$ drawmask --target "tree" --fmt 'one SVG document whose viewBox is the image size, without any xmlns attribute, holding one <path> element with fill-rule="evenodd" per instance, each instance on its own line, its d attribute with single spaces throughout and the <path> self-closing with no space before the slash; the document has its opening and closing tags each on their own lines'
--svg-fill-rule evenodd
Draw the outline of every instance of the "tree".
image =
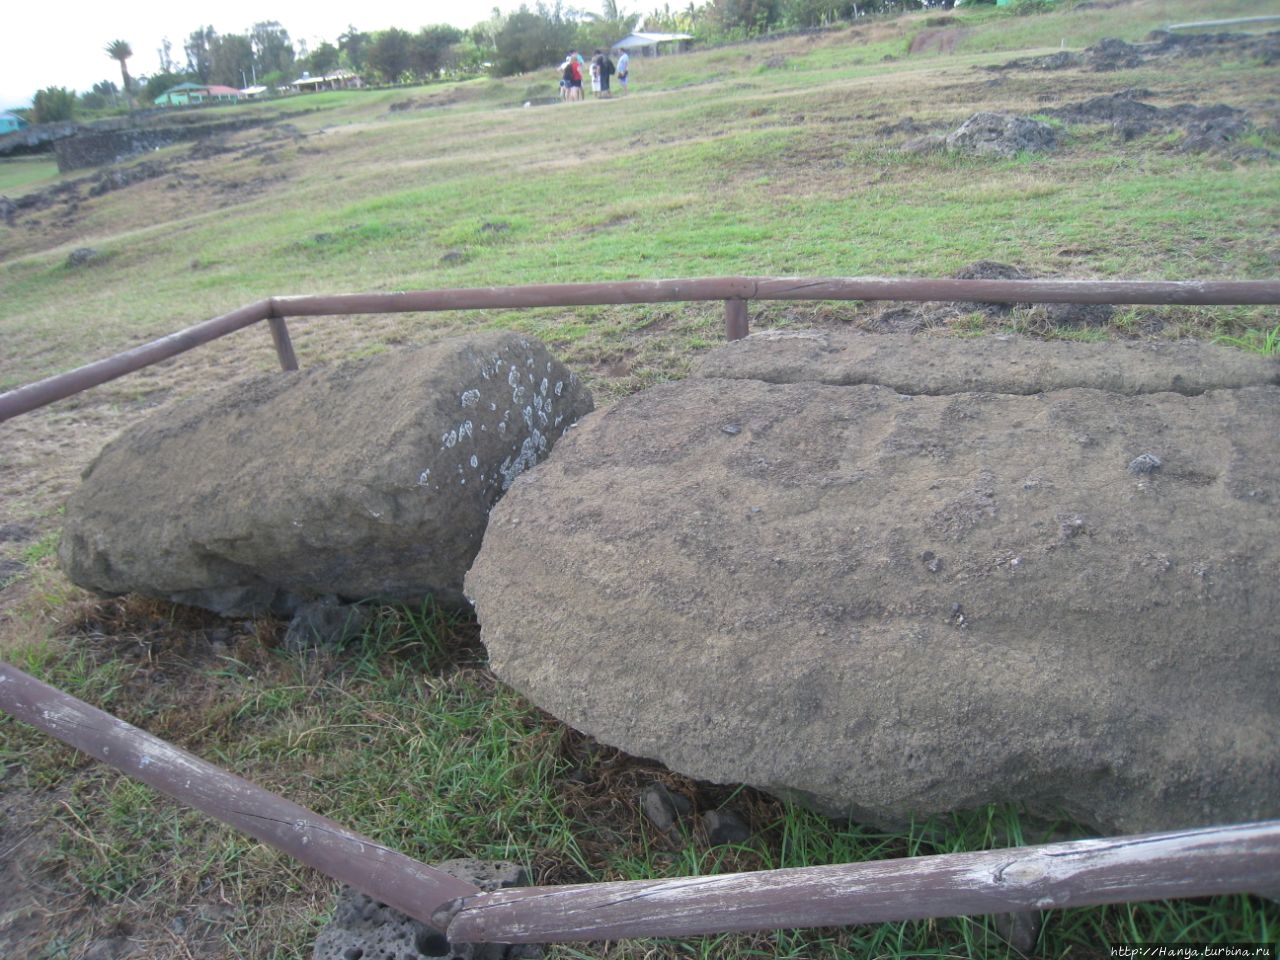
<svg viewBox="0 0 1280 960">
<path fill-rule="evenodd" d="M 795 28 L 805 28 L 826 25 L 836 21 L 852 19 L 856 7 L 851 0 L 782 0 L 781 13 L 781 21 L 784 26 Z M 862 2 L 864 7 L 869 4 Z"/>
<path fill-rule="evenodd" d="M 603 0 L 602 14 L 598 15 L 589 13 L 585 14 L 585 21 L 577 27 L 577 44 L 580 49 L 608 48 L 612 43 L 633 31 L 640 18 L 638 14 L 627 15 L 617 0 Z"/>
<path fill-rule="evenodd" d="M 759 36 L 780 21 L 780 0 L 712 0 L 708 10 L 708 20 L 725 37 Z"/>
<path fill-rule="evenodd" d="M 243 35 L 215 35 L 209 50 L 210 65 L 207 83 L 238 87 L 244 87 L 257 76 L 253 51 L 250 39 Z"/>
<path fill-rule="evenodd" d="M 645 30 L 660 32 L 695 33 L 706 19 L 709 5 L 697 6 L 690 1 L 685 9 L 673 11 L 668 3 L 660 10 L 656 9 L 643 17 Z"/>
<path fill-rule="evenodd" d="M 365 68 L 367 61 L 367 49 L 371 39 L 370 34 L 360 31 L 355 26 L 349 26 L 346 32 L 338 36 L 338 45 L 341 61 L 353 71 L 362 72 Z"/>
<path fill-rule="evenodd" d="M 461 30 L 447 25 L 423 27 L 412 39 L 410 50 L 410 71 L 419 79 L 435 78 L 444 70 L 452 66 L 451 48 L 465 36 Z"/>
<path fill-rule="evenodd" d="M 411 51 L 413 36 L 406 31 L 395 27 L 375 33 L 368 47 L 366 58 L 367 66 L 372 70 L 386 83 L 396 83 L 411 70 Z"/>
<path fill-rule="evenodd" d="M 48 87 L 36 93 L 33 98 L 32 117 L 34 123 L 49 123 L 72 120 L 74 116 L 76 103 L 75 93 L 65 88 L 59 87 Z"/>
<path fill-rule="evenodd" d="M 125 40 L 114 40 L 106 46 L 105 51 L 109 57 L 119 62 L 122 79 L 122 84 L 130 110 L 133 110 L 133 98 L 131 86 L 131 79 L 127 69 L 126 62 L 133 54 L 131 47 Z"/>
<path fill-rule="evenodd" d="M 167 36 L 162 39 L 162 44 L 160 48 L 157 52 L 160 66 L 160 73 L 167 74 L 172 74 L 177 72 L 177 64 L 173 61 L 172 54 L 172 44 Z"/>
<path fill-rule="evenodd" d="M 553 66 L 562 60 L 565 52 L 575 45 L 575 24 L 563 17 L 559 3 L 552 10 L 539 2 L 534 12 L 524 4 L 505 21 L 495 38 L 496 49 L 493 70 L 497 76 L 506 76 Z"/>
<path fill-rule="evenodd" d="M 183 48 L 187 58 L 187 72 L 193 76 L 198 83 L 211 83 L 212 59 L 212 48 L 219 36 L 211 25 L 191 32 Z"/>
<path fill-rule="evenodd" d="M 263 75 L 274 73 L 288 74 L 292 71 L 295 59 L 295 51 L 287 31 L 277 21 L 267 21 L 254 24 L 249 36 L 254 60 L 258 74 Z"/>
<path fill-rule="evenodd" d="M 94 84 L 92 88 L 92 93 L 100 96 L 104 101 L 109 100 L 112 106 L 118 106 L 118 98 L 119 90 L 113 82 L 108 80 L 104 80 Z M 82 101 L 86 98 L 82 97 Z"/>
<path fill-rule="evenodd" d="M 144 100 L 153 104 L 158 97 L 168 90 L 188 80 L 190 76 L 181 74 L 168 72 L 162 72 L 148 77 L 144 85 L 142 93 Z"/>
<path fill-rule="evenodd" d="M 311 52 L 307 60 L 307 68 L 312 76 L 325 76 L 333 72 L 339 64 L 340 50 L 332 44 L 326 41 L 319 44 L 315 50 Z"/>
</svg>

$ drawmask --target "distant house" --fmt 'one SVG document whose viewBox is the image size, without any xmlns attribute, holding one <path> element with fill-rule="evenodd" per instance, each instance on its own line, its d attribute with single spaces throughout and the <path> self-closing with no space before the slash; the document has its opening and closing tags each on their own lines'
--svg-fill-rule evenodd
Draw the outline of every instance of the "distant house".
<svg viewBox="0 0 1280 960">
<path fill-rule="evenodd" d="M 28 122 L 21 117 L 15 114 L 6 112 L 0 113 L 0 135 L 17 131 L 28 126 Z"/>
<path fill-rule="evenodd" d="M 252 100 L 264 98 L 268 93 L 269 89 L 266 85 L 253 85 L 239 90 L 240 98 L 244 100 Z"/>
<path fill-rule="evenodd" d="M 240 98 L 240 91 L 228 86 L 201 84 L 187 81 L 169 89 L 155 99 L 155 104 L 159 106 L 187 106 L 214 103 L 237 103 Z"/>
<path fill-rule="evenodd" d="M 663 53 L 683 52 L 694 39 L 691 35 L 678 33 L 634 32 L 611 45 L 612 49 L 622 49 L 631 54 L 638 53 L 642 56 L 656 56 Z"/>
<path fill-rule="evenodd" d="M 290 85 L 291 88 L 300 92 L 315 92 L 321 90 L 354 89 L 362 87 L 364 83 L 359 76 L 351 71 L 341 70 L 322 76 L 313 77 L 306 73 Z"/>
</svg>

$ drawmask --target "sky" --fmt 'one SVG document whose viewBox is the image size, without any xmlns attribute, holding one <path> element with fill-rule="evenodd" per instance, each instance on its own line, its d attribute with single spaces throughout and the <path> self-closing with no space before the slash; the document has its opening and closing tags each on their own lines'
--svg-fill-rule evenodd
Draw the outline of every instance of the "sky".
<svg viewBox="0 0 1280 960">
<path fill-rule="evenodd" d="M 507 13 L 519 7 L 519 0 L 362 0 L 351 5 L 312 0 L 220 0 L 209 4 L 191 5 L 172 3 L 105 3 L 100 0 L 75 0 L 59 3 L 47 0 L 8 3 L 4 19 L 5 48 L 0 60 L 0 110 L 28 106 L 35 91 L 52 86 L 65 87 L 81 94 L 103 79 L 120 84 L 119 64 L 106 56 L 105 47 L 116 39 L 126 40 L 135 54 L 126 63 L 132 77 L 158 73 L 163 39 L 167 37 L 172 45 L 172 59 L 181 66 L 185 64 L 184 41 L 194 31 L 209 24 L 220 34 L 246 34 L 256 22 L 279 21 L 296 45 L 304 39 L 309 50 L 326 40 L 334 44 L 350 25 L 369 33 L 395 26 L 413 32 L 426 25 L 447 24 L 466 29 L 489 18 L 495 6 Z"/>
</svg>

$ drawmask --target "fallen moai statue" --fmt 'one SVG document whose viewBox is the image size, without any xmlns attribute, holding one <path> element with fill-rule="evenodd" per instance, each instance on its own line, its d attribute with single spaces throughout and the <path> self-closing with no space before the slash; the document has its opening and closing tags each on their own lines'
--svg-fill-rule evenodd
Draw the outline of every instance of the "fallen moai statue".
<svg viewBox="0 0 1280 960">
<path fill-rule="evenodd" d="M 511 333 L 487 333 L 390 352 L 367 360 L 263 376 L 163 412 L 116 438 L 91 464 L 67 506 L 59 559 L 73 583 L 108 594 L 140 593 L 233 615 L 290 614 L 318 598 L 415 603 L 430 595 L 446 605 L 462 605 L 462 578 L 480 544 L 490 508 L 517 475 L 544 457 L 563 432 L 593 405 L 588 391 L 540 342 Z"/>
<path fill-rule="evenodd" d="M 1280 417 L 1280 364 L 1220 348 L 1158 348 L 814 334 L 753 337 L 710 354 L 699 377 L 652 388 L 587 417 L 546 462 L 521 476 L 492 513 L 482 548 L 466 580 L 495 673 L 546 710 L 602 741 L 703 780 L 751 784 L 835 814 L 889 827 L 926 815 L 1008 801 L 1048 817 L 1063 815 L 1109 833 L 1280 816 Z"/>
</svg>

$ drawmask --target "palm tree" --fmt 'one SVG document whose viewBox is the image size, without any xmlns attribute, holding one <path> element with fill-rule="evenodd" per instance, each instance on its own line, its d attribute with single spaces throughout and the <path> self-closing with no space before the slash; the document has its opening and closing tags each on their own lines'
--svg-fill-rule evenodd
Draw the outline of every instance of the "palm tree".
<svg viewBox="0 0 1280 960">
<path fill-rule="evenodd" d="M 128 42 L 121 40 L 114 40 L 106 46 L 105 51 L 109 57 L 119 62 L 124 90 L 128 101 L 130 112 L 133 108 L 133 100 L 131 86 L 131 79 L 126 66 L 126 61 L 134 54 Z"/>
</svg>

